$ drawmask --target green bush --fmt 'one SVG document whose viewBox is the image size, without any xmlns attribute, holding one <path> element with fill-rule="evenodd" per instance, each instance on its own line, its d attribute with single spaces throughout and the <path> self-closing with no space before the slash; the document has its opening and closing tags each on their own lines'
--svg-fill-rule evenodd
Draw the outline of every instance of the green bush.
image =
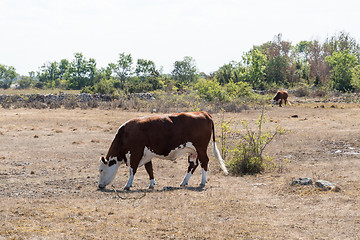
<svg viewBox="0 0 360 240">
<path fill-rule="evenodd" d="M 211 79 L 199 79 L 195 86 L 195 90 L 197 90 L 198 94 L 201 98 L 211 102 L 212 101 L 231 102 L 233 101 L 238 102 L 237 100 L 242 99 L 240 100 L 249 99 L 254 99 L 255 97 L 254 92 L 249 84 L 245 82 L 237 82 L 235 83 L 231 81 L 223 86 L 222 87 L 215 77 Z"/>
<path fill-rule="evenodd" d="M 274 131 L 263 131 L 262 127 L 265 122 L 264 115 L 264 107 L 262 113 L 257 123 L 257 131 L 254 131 L 249 128 L 249 123 L 245 121 L 242 122 L 242 126 L 246 131 L 246 133 L 242 135 L 238 141 L 235 145 L 234 149 L 226 150 L 232 152 L 232 156 L 230 160 L 226 161 L 226 165 L 230 173 L 234 175 L 240 175 L 261 173 L 263 171 L 267 168 L 273 166 L 273 158 L 269 156 L 265 156 L 263 152 L 266 147 L 275 137 L 277 135 L 282 135 L 285 131 L 284 129 L 277 126 Z M 223 128 L 228 132 L 229 132 L 228 122 Z"/>
<path fill-rule="evenodd" d="M 211 79 L 199 79 L 197 83 L 195 85 L 195 90 L 197 90 L 200 97 L 208 101 L 220 100 L 220 101 L 225 99 L 224 94 L 224 93 L 220 84 L 215 78 Z"/>
<path fill-rule="evenodd" d="M 97 83 L 93 86 L 89 86 L 85 87 L 81 90 L 81 93 L 89 93 L 94 94 L 96 93 L 104 95 L 115 95 L 113 94 L 117 91 L 116 90 L 112 81 L 113 80 L 108 80 L 103 78 Z"/>
</svg>

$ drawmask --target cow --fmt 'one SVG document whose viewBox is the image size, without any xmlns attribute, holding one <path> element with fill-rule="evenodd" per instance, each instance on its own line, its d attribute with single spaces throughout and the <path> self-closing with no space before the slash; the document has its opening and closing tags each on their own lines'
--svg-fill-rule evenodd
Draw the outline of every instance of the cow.
<svg viewBox="0 0 360 240">
<path fill-rule="evenodd" d="M 202 170 L 202 174 L 200 186 L 204 187 L 207 181 L 208 161 L 207 149 L 212 134 L 213 138 L 213 151 L 216 159 L 218 160 L 223 171 L 228 174 L 225 164 L 216 145 L 215 138 L 214 123 L 211 116 L 206 112 L 202 111 L 200 112 L 193 112 L 169 114 L 153 116 L 141 117 L 130 120 L 121 125 L 116 134 L 107 153 L 106 157 L 102 156 L 99 161 L 99 177 L 98 188 L 102 189 L 112 182 L 121 163 L 125 163 L 129 168 L 129 179 L 123 190 L 129 190 L 132 185 L 134 177 L 138 167 L 144 165 L 150 179 L 149 189 L 154 188 L 155 182 L 151 160 L 155 157 L 163 159 L 174 160 L 184 154 L 188 154 L 188 167 L 187 172 L 180 186 L 185 187 L 188 183 L 191 176 L 200 163 Z"/>
<path fill-rule="evenodd" d="M 280 107 L 282 107 L 282 105 L 283 101 L 286 106 L 287 102 L 291 107 L 291 103 L 287 100 L 288 96 L 288 92 L 284 90 L 280 90 L 280 92 L 279 90 L 271 101 L 271 106 L 273 107 L 274 104 L 279 104 Z"/>
</svg>

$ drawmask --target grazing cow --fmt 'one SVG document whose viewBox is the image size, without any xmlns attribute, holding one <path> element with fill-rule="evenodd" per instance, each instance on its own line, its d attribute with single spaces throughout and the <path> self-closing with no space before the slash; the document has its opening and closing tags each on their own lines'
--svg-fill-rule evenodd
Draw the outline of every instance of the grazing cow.
<svg viewBox="0 0 360 240">
<path fill-rule="evenodd" d="M 288 92 L 284 90 L 280 90 L 280 92 L 279 90 L 271 101 L 271 106 L 273 107 L 274 104 L 279 104 L 280 107 L 282 107 L 282 106 L 283 101 L 286 106 L 287 102 L 290 106 L 292 104 L 287 100 L 288 96 Z"/>
<path fill-rule="evenodd" d="M 222 169 L 227 175 L 227 170 L 215 142 L 214 124 L 211 116 L 205 112 L 191 112 L 187 113 L 180 113 L 136 118 L 128 121 L 119 128 L 111 145 L 106 156 L 100 158 L 99 173 L 99 188 L 103 188 L 107 185 L 111 183 L 115 176 L 120 163 L 124 163 L 130 167 L 130 175 L 127 183 L 123 189 L 129 190 L 132 185 L 134 177 L 138 167 L 145 165 L 146 170 L 150 178 L 150 183 L 149 188 L 154 188 L 155 183 L 151 159 L 154 157 L 173 160 L 184 154 L 188 154 L 188 169 L 185 177 L 180 186 L 186 186 L 195 170 L 200 163 L 202 170 L 201 186 L 205 186 L 207 179 L 208 163 L 207 148 L 212 134 L 213 136 L 213 147 L 214 155 L 220 163 Z"/>
</svg>

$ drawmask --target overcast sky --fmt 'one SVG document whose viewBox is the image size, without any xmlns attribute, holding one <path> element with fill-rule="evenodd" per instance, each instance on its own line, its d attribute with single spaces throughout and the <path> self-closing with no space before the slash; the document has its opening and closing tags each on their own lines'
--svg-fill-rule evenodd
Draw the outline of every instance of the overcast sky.
<svg viewBox="0 0 360 240">
<path fill-rule="evenodd" d="M 346 31 L 359 42 L 360 38 L 360 0 L 354 0 L 295 0 L 193 0 L 0 0 L 0 64 L 15 67 L 18 73 L 25 75 L 30 71 L 37 71 L 40 66 L 49 61 L 59 61 L 64 58 L 72 60 L 75 52 L 82 52 L 87 59 L 95 58 L 98 67 L 106 67 L 108 63 L 115 62 L 118 58 L 119 53 L 132 54 L 134 61 L 140 58 L 154 61 L 157 67 L 163 67 L 165 73 L 170 73 L 175 61 L 182 60 L 184 56 L 194 57 L 198 70 L 208 73 L 215 71 L 221 66 L 233 60 L 240 61 L 242 55 L 256 45 L 271 41 L 277 33 L 282 33 L 283 39 L 295 44 L 302 40 L 317 40 L 321 41 L 341 31 Z"/>
</svg>

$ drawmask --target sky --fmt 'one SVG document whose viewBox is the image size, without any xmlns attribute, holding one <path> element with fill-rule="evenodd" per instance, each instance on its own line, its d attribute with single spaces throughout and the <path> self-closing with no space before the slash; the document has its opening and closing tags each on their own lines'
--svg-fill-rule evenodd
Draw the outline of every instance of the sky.
<svg viewBox="0 0 360 240">
<path fill-rule="evenodd" d="M 75 53 L 80 52 L 88 59 L 95 58 L 98 68 L 117 61 L 120 53 L 131 54 L 134 60 L 143 59 L 154 61 L 157 67 L 163 69 L 163 73 L 171 73 L 175 61 L 182 61 L 186 55 L 192 57 L 199 71 L 209 73 L 216 71 L 223 65 L 233 61 L 240 61 L 244 53 L 255 47 L 271 40 L 281 32 L 284 41 L 289 41 L 294 45 L 303 40 L 317 40 L 321 42 L 343 30 L 360 43 L 360 0 L 354 0 L 235 0 L 0 0 L 0 64 L 15 67 L 18 74 L 27 75 L 31 71 L 38 71 L 40 67 L 46 63 L 64 59 L 73 60 Z"/>
</svg>

